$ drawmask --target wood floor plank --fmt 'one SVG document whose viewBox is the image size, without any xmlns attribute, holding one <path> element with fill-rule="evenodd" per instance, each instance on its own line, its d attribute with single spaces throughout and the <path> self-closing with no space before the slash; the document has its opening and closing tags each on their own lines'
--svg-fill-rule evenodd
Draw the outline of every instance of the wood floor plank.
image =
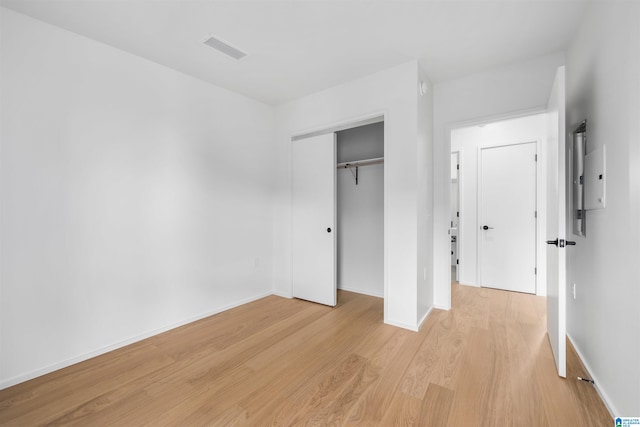
<svg viewBox="0 0 640 427">
<path fill-rule="evenodd" d="M 491 410 L 489 406 L 490 386 L 490 379 L 493 375 L 492 369 L 499 367 L 494 362 L 491 346 L 491 335 L 489 331 L 482 328 L 472 328 L 464 350 L 465 354 L 461 362 L 459 376 L 453 389 L 454 394 L 448 422 L 442 425 L 463 426 L 478 426 L 482 424 L 482 420 L 488 417 L 487 412 Z"/>
<path fill-rule="evenodd" d="M 405 344 L 391 355 L 393 362 L 387 366 L 378 378 L 353 405 L 345 421 L 345 425 L 382 425 L 382 420 L 391 404 L 394 395 L 399 388 L 402 376 L 418 349 L 422 344 L 429 333 L 437 323 L 438 314 L 434 313 L 433 317 L 429 317 L 418 334 L 407 331 L 401 331 L 405 336 Z"/>
<path fill-rule="evenodd" d="M 280 368 L 280 374 L 263 387 L 268 387 L 269 393 L 264 393 L 264 389 L 259 389 L 242 399 L 242 405 L 250 411 L 252 419 L 266 419 L 283 420 L 284 425 L 291 424 L 295 413 L 282 414 L 292 404 L 299 408 L 314 394 L 326 377 L 335 367 L 353 355 L 355 350 L 361 347 L 363 342 L 369 341 L 372 333 L 380 328 L 381 324 L 376 321 L 377 311 L 370 308 L 380 305 L 381 301 L 370 300 L 368 305 L 357 308 L 350 306 L 344 306 L 343 316 L 350 319 L 349 323 L 357 327 L 353 329 L 361 333 L 356 335 L 342 333 L 338 335 L 333 331 L 322 328 L 303 340 L 293 338 L 295 342 L 305 342 L 304 349 L 287 354 L 294 357 L 290 359 L 286 357 L 278 361 Z M 282 399 L 265 399 L 265 396 L 278 396 Z M 271 365 L 264 374 L 267 375 L 274 370 Z M 370 305 L 371 301 L 375 301 L 374 306 Z"/>
<path fill-rule="evenodd" d="M 111 426 L 182 426 L 186 425 L 263 426 L 320 425 L 409 426 L 499 426 L 611 425 L 611 418 L 592 385 L 574 379 L 587 374 L 570 344 L 567 352 L 568 379 L 558 378 L 546 333 L 544 297 L 453 284 L 452 289 L 452 311 L 433 310 L 418 333 L 383 324 L 383 300 L 340 290 L 335 309 L 299 300 L 269 297 L 223 312 L 0 392 L 0 426 L 50 425 Z"/>
<path fill-rule="evenodd" d="M 418 426 L 416 423 L 423 404 L 422 400 L 403 393 L 395 393 L 392 400 L 383 417 L 379 425 L 382 426 L 397 426 L 401 427 Z"/>
<path fill-rule="evenodd" d="M 333 361 L 328 354 L 350 348 L 357 343 L 353 340 L 368 327 L 374 329 L 379 312 L 370 308 L 379 303 L 376 299 L 366 298 L 353 301 L 348 295 L 339 305 L 337 309 L 331 309 L 322 316 L 322 322 L 300 323 L 296 322 L 300 330 L 283 337 L 272 346 L 264 349 L 240 366 L 251 371 L 252 375 L 239 377 L 238 381 L 222 386 L 215 385 L 187 402 L 172 409 L 163 416 L 163 420 L 170 424 L 181 420 L 184 415 L 185 407 L 195 408 L 199 405 L 207 405 L 211 402 L 217 402 L 210 412 L 213 421 L 227 416 L 226 412 L 230 410 L 230 403 L 236 402 L 246 408 L 253 401 L 264 402 L 273 400 L 273 396 L 301 395 L 297 390 L 303 387 L 311 387 L 315 382 L 303 380 L 306 377 L 321 381 L 323 376 L 315 374 L 316 370 L 321 370 Z M 343 323 L 355 326 L 346 333 L 336 333 L 336 329 L 326 325 Z M 317 307 L 323 310 L 328 308 L 311 303 L 309 307 Z M 225 376 L 238 377 L 231 372 Z"/>
<path fill-rule="evenodd" d="M 437 427 L 443 425 L 443 420 L 448 420 L 453 402 L 454 392 L 447 388 L 431 383 L 428 387 L 416 423 L 417 426 L 432 427 Z"/>
</svg>

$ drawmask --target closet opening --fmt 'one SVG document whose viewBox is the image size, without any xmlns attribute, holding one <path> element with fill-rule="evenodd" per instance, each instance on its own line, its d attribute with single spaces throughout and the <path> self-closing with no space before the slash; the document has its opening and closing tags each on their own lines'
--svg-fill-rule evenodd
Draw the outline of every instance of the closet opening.
<svg viewBox="0 0 640 427">
<path fill-rule="evenodd" d="M 386 291 L 387 282 L 386 209 L 384 165 L 385 141 L 384 115 L 371 116 L 343 122 L 296 135 L 291 137 L 292 259 L 292 297 L 335 307 L 338 303 L 338 289 L 383 299 L 385 319 L 387 310 Z"/>
<path fill-rule="evenodd" d="M 337 288 L 343 290 L 384 298 L 384 121 L 336 131 L 336 143 L 337 173 L 336 177 L 337 263 Z"/>
</svg>

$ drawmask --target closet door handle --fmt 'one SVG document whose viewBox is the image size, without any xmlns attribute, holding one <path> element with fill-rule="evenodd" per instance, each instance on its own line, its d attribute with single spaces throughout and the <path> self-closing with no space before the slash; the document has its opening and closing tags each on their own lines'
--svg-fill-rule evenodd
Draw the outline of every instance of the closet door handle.
<svg viewBox="0 0 640 427">
<path fill-rule="evenodd" d="M 330 227 L 328 229 L 327 227 L 327 232 L 330 233 L 332 232 L 330 231 L 332 231 Z"/>
</svg>

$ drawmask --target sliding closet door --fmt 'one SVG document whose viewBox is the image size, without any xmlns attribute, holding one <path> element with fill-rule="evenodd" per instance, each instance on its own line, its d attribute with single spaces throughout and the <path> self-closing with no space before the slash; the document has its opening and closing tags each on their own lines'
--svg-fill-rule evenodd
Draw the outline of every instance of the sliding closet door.
<svg viewBox="0 0 640 427">
<path fill-rule="evenodd" d="M 331 306 L 336 306 L 336 232 L 335 228 L 336 208 L 336 151 L 335 134 L 331 133 L 292 142 L 292 201 L 293 205 L 292 256 L 293 296 L 299 298 Z"/>
</svg>

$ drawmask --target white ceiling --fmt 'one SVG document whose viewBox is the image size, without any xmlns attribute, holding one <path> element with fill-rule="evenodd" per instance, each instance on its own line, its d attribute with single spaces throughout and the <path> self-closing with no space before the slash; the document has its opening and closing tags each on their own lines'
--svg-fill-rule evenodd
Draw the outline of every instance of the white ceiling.
<svg viewBox="0 0 640 427">
<path fill-rule="evenodd" d="M 338 1 L 299 1 L 112 0 L 0 0 L 1 5 L 240 93 L 270 104 L 279 104 L 416 58 L 434 82 L 448 80 L 495 67 L 565 49 L 583 14 L 588 0 L 434 0 L 412 1 L 393 0 L 381 1 L 348 0 Z M 202 44 L 210 34 L 223 38 L 248 53 L 247 57 L 237 62 Z"/>
</svg>

